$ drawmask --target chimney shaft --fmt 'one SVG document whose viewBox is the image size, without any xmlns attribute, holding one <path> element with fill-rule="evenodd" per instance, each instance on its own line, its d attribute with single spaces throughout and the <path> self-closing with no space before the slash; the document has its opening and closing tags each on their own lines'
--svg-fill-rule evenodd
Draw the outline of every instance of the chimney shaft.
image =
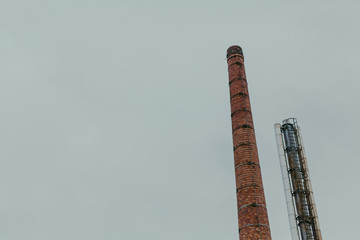
<svg viewBox="0 0 360 240">
<path fill-rule="evenodd" d="M 236 189 L 237 195 L 238 217 L 239 236 L 240 240 L 253 240 L 257 239 L 266 240 L 271 240 L 270 230 L 260 168 L 252 116 L 249 95 L 246 78 L 244 64 L 244 59 L 242 49 L 238 46 L 231 46 L 227 51 L 227 58 L 229 77 L 232 125 L 233 143 L 235 167 Z"/>
</svg>

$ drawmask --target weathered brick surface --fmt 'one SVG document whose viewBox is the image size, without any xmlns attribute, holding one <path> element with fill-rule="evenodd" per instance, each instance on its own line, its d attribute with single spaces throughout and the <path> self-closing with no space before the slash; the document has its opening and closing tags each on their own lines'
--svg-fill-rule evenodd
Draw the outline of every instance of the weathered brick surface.
<svg viewBox="0 0 360 240">
<path fill-rule="evenodd" d="M 239 234 L 240 240 L 251 240 L 255 239 L 270 240 L 271 237 L 267 212 L 260 168 L 253 122 L 244 65 L 244 59 L 242 49 L 238 46 L 231 46 L 227 52 L 227 58 L 229 75 L 230 95 L 232 124 L 235 168 L 238 214 Z"/>
<path fill-rule="evenodd" d="M 271 236 L 270 230 L 267 226 L 261 225 L 259 226 L 261 227 L 255 227 L 254 229 L 256 230 L 252 231 L 244 231 L 247 229 L 245 228 L 239 232 L 240 239 L 256 239 L 266 240 L 271 239 L 270 234 Z M 251 225 L 250 227 L 253 228 Z"/>
<path fill-rule="evenodd" d="M 241 207 L 252 204 L 256 202 L 258 204 L 266 205 L 265 200 L 263 196 L 256 196 L 256 192 L 260 192 L 263 191 L 263 188 L 257 184 L 247 184 L 249 185 L 244 185 L 237 190 L 237 200 L 238 206 L 242 206 Z"/>
</svg>

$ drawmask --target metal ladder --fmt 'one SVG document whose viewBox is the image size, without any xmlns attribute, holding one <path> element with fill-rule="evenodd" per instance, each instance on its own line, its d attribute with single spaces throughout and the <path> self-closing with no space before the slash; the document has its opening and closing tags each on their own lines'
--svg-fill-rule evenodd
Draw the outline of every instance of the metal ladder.
<svg viewBox="0 0 360 240">
<path fill-rule="evenodd" d="M 297 202 L 297 211 L 298 217 L 297 215 L 298 224 L 301 230 L 301 233 L 303 240 L 315 240 L 313 232 L 312 225 L 310 210 L 310 202 L 308 201 L 308 197 L 309 192 L 306 188 L 306 174 L 303 170 L 302 163 L 299 152 L 299 146 L 294 129 L 291 129 L 294 131 L 289 132 L 289 136 L 290 150 L 291 157 L 288 159 L 293 161 L 291 165 L 293 166 L 292 172 L 293 171 L 292 175 L 294 186 L 294 190 L 293 194 L 295 198 L 295 202 Z"/>
</svg>

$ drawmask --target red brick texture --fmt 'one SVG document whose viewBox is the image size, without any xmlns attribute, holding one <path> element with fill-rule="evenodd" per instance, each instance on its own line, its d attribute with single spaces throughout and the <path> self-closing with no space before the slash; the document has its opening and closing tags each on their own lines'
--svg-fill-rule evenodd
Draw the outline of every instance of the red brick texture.
<svg viewBox="0 0 360 240">
<path fill-rule="evenodd" d="M 227 59 L 229 75 L 230 94 L 233 140 L 237 199 L 238 213 L 238 218 L 239 234 L 240 240 L 271 240 L 271 237 L 267 212 L 257 149 L 254 127 L 251 110 L 249 95 L 246 78 L 244 64 L 244 59 L 242 49 L 238 46 L 231 46 L 227 51 Z"/>
</svg>

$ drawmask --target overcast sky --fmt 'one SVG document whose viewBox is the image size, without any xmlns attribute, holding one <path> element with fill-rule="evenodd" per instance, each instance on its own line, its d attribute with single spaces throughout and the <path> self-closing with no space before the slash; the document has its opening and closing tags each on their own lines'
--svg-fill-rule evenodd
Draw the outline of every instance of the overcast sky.
<svg viewBox="0 0 360 240">
<path fill-rule="evenodd" d="M 359 193 L 359 101 L 360 57 L 359 3 L 354 1 L 304 1 L 297 3 L 266 1 L 208 1 L 46 0 L 0 0 L 0 240 L 120 240 L 201 240 L 238 239 L 236 203 L 226 51 L 233 44 L 239 44 L 243 49 L 272 236 L 274 240 L 290 240 L 290 233 L 273 125 L 285 118 L 296 117 L 302 129 L 323 238 L 329 240 L 358 239 Z"/>
</svg>

